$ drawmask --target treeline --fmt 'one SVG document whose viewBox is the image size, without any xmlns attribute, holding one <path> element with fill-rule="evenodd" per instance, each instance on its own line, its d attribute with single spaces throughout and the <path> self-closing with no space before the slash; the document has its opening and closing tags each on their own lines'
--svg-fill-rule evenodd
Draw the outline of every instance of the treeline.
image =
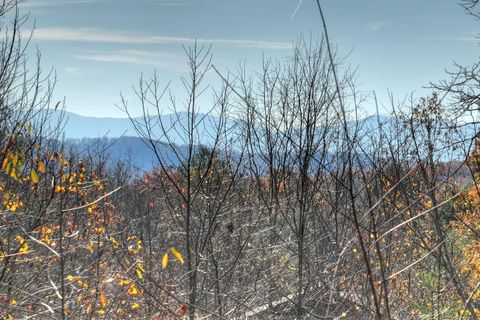
<svg viewBox="0 0 480 320">
<path fill-rule="evenodd" d="M 47 108 L 63 106 L 50 100 L 53 85 L 40 69 L 27 71 L 25 49 L 19 32 L 23 21 L 13 0 L 0 5 L 4 38 L 0 51 L 0 116 L 1 126 L 0 221 L 0 316 L 6 319 L 187 319 L 477 319 L 480 315 L 480 264 L 479 173 L 480 151 L 475 144 L 475 132 L 464 130 L 459 121 L 478 107 L 478 89 L 475 72 L 463 67 L 452 83 L 440 83 L 430 97 L 391 105 L 393 117 L 385 121 L 379 116 L 368 122 L 359 120 L 370 99 L 355 88 L 355 74 L 340 64 L 325 40 L 314 43 L 298 42 L 288 62 L 266 60 L 258 74 L 224 74 L 213 67 L 209 48 L 194 46 L 185 50 L 191 77 L 184 79 L 186 101 L 176 102 L 157 78 L 141 79 L 134 92 L 139 99 L 132 105 L 122 100 L 127 116 L 143 109 L 144 118 L 131 118 L 139 135 L 156 155 L 157 168 L 141 176 L 126 164 L 109 165 L 105 156 L 63 147 L 59 139 L 62 124 L 49 123 Z M 198 97 L 206 92 L 205 75 L 210 72 L 222 79 L 222 86 L 215 89 L 210 109 L 198 105 Z M 163 124 L 161 111 L 172 110 L 179 120 Z M 182 149 L 168 139 L 172 132 L 183 139 Z M 206 115 L 216 116 L 208 131 L 202 128 Z M 159 151 L 159 143 L 172 145 L 168 154 Z M 474 15 L 477 3 L 463 4 Z"/>
</svg>

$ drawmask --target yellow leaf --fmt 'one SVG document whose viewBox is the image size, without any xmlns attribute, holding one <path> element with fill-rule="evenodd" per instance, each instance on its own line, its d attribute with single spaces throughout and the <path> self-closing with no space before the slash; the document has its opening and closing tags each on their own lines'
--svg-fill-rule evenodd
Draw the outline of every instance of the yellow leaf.
<svg viewBox="0 0 480 320">
<path fill-rule="evenodd" d="M 162 262 L 162 267 L 165 268 L 167 267 L 168 261 L 168 253 L 166 253 L 163 255 Z"/>
<path fill-rule="evenodd" d="M 132 303 L 131 305 L 131 309 L 134 310 L 138 308 L 139 308 L 139 304 L 137 303 Z"/>
<path fill-rule="evenodd" d="M 132 284 L 128 289 L 128 294 L 131 295 L 137 295 L 138 293 L 138 291 L 135 285 L 136 284 Z"/>
<path fill-rule="evenodd" d="M 19 158 L 18 159 L 18 154 L 16 154 L 12 156 L 11 163 L 12 161 L 13 166 L 17 166 Z"/>
<path fill-rule="evenodd" d="M 19 253 L 24 253 L 28 252 L 29 248 L 28 244 L 25 241 L 20 248 L 19 251 Z"/>
<path fill-rule="evenodd" d="M 11 162 L 7 162 L 6 166 L 4 170 L 7 175 L 10 171 L 11 167 Z"/>
<path fill-rule="evenodd" d="M 90 242 L 87 246 L 88 251 L 93 254 L 93 253 L 94 249 L 93 251 L 94 243 L 92 242 Z"/>
<path fill-rule="evenodd" d="M 142 272 L 138 269 L 136 269 L 135 272 L 137 276 L 140 280 L 143 278 Z"/>
<path fill-rule="evenodd" d="M 17 168 L 13 167 L 10 174 L 10 177 L 17 181 L 19 180 L 19 178 L 17 174 L 16 169 Z"/>
<path fill-rule="evenodd" d="M 66 277 L 68 281 L 73 282 L 74 280 L 74 276 L 72 275 L 67 275 L 67 277 Z"/>
<path fill-rule="evenodd" d="M 17 303 L 17 301 L 13 299 L 11 300 L 10 301 L 11 306 L 12 305 L 16 305 Z"/>
<path fill-rule="evenodd" d="M 32 168 L 30 175 L 31 178 L 33 183 L 38 184 L 39 182 L 39 178 L 35 170 L 33 169 Z"/>
<path fill-rule="evenodd" d="M 172 246 L 171 251 L 172 253 L 178 261 L 182 264 L 184 264 L 184 260 L 183 257 L 180 252 L 179 252 L 174 248 Z"/>
<path fill-rule="evenodd" d="M 129 279 L 120 279 L 118 282 L 118 284 L 124 286 L 122 285 L 126 285 L 130 284 L 131 280 Z"/>
</svg>

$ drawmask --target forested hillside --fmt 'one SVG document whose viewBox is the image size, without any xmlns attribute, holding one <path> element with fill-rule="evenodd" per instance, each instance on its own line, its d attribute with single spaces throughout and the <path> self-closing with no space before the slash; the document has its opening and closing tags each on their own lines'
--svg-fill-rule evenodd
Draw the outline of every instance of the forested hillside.
<svg viewBox="0 0 480 320">
<path fill-rule="evenodd" d="M 185 94 L 177 100 L 165 94 L 167 86 L 156 77 L 141 79 L 135 89 L 137 101 L 123 99 L 121 106 L 138 136 L 131 144 L 143 143 L 149 151 L 151 170 L 141 173 L 127 162 L 113 162 L 98 142 L 74 145 L 62 139 L 62 116 L 52 118 L 52 109 L 60 113 L 65 105 L 52 99 L 54 79 L 41 68 L 41 62 L 26 54 L 27 38 L 22 37 L 25 17 L 20 14 L 16 0 L 0 2 L 0 163 L 0 318 L 5 319 L 479 319 L 480 315 L 480 148 L 475 121 L 480 105 L 479 61 L 452 71 L 451 80 L 432 84 L 431 96 L 391 105 L 391 117 L 359 117 L 366 106 L 363 94 L 355 89 L 355 73 L 344 66 L 325 37 L 317 42 L 298 41 L 288 60 L 268 60 L 256 74 L 225 74 L 214 67 L 211 49 L 197 44 L 185 49 L 190 78 L 184 79 Z M 199 112 L 198 97 L 205 93 L 207 72 L 222 80 L 207 111 Z M 478 17 L 478 0 L 462 2 L 469 14 Z M 167 107 L 175 112 L 166 119 L 161 110 Z M 134 110 L 144 112 L 142 117 L 133 117 Z"/>
</svg>

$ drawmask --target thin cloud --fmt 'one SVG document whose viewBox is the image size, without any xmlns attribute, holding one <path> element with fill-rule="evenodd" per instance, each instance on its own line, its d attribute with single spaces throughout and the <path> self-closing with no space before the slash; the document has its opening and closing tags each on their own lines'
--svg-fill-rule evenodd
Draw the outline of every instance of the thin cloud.
<svg viewBox="0 0 480 320">
<path fill-rule="evenodd" d="M 39 41 L 79 42 L 96 42 L 118 44 L 181 44 L 190 45 L 196 42 L 200 44 L 209 44 L 247 48 L 268 49 L 275 49 L 280 50 L 292 48 L 292 43 L 288 42 L 238 39 L 214 38 L 199 38 L 149 35 L 144 33 L 124 32 L 113 31 L 105 29 L 93 28 L 75 28 L 52 27 L 48 28 L 40 28 L 36 29 L 33 38 Z"/>
<path fill-rule="evenodd" d="M 453 35 L 436 37 L 424 38 L 418 38 L 415 40 L 420 41 L 428 41 L 449 42 L 454 42 L 475 43 L 479 43 L 480 41 L 480 37 L 477 33 L 466 32 L 460 35 Z"/>
<path fill-rule="evenodd" d="M 367 24 L 369 25 L 367 26 L 369 30 L 374 32 L 375 31 L 381 30 L 382 29 L 389 25 L 388 24 L 386 21 L 373 21 Z"/>
<path fill-rule="evenodd" d="M 293 20 L 294 17 L 300 8 L 303 2 L 303 0 L 299 0 L 299 1 L 295 9 L 290 18 L 290 20 Z"/>
<path fill-rule="evenodd" d="M 64 67 L 63 69 L 66 73 L 75 74 L 79 73 L 80 71 L 80 69 L 75 67 Z"/>
<path fill-rule="evenodd" d="M 81 4 L 99 2 L 103 0 L 27 0 L 23 2 L 22 2 L 18 5 L 22 6 L 20 7 L 29 8 L 50 7 L 53 6 L 74 5 Z"/>
<path fill-rule="evenodd" d="M 63 67 L 61 70 L 65 73 L 71 76 L 78 77 L 85 76 L 89 76 L 98 72 L 98 70 L 93 71 L 91 70 L 87 70 L 81 69 L 77 67 Z"/>
<path fill-rule="evenodd" d="M 444 41 L 463 42 L 480 42 L 480 37 L 473 35 L 469 36 L 461 36 L 443 37 L 433 38 L 430 40 L 437 41 Z"/>
<path fill-rule="evenodd" d="M 176 55 L 140 50 L 115 50 L 117 51 L 103 52 L 88 52 L 75 55 L 76 58 L 84 60 L 100 62 L 115 63 L 125 63 L 145 65 L 152 66 L 158 68 L 174 69 L 179 70 L 185 68 L 185 61 Z"/>
<path fill-rule="evenodd" d="M 193 4 L 191 1 L 184 1 L 180 0 L 172 1 L 173 0 L 159 1 L 158 0 L 153 3 L 158 6 L 170 7 L 185 6 L 189 6 Z"/>
</svg>

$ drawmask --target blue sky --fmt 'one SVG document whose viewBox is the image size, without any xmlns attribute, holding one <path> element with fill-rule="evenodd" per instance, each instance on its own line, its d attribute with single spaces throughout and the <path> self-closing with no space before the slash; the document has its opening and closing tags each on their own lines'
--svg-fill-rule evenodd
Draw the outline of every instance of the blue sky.
<svg viewBox="0 0 480 320">
<path fill-rule="evenodd" d="M 133 114 L 139 114 L 131 89 L 142 73 L 148 78 L 156 70 L 163 83 L 172 80 L 172 89 L 178 100 L 182 100 L 179 77 L 185 75 L 186 67 L 182 44 L 191 45 L 196 38 L 200 44 L 212 44 L 213 61 L 223 72 L 236 69 L 240 61 L 244 61 L 250 71 L 259 67 L 263 56 L 285 58 L 291 53 L 291 45 L 301 34 L 315 38 L 321 37 L 321 25 L 314 0 L 71 0 L 25 0 L 21 10 L 30 13 L 30 22 L 35 22 L 36 28 L 32 44 L 41 50 L 44 68 L 52 67 L 56 68 L 58 80 L 55 99 L 66 97 L 66 110 L 84 115 L 121 117 L 126 115 L 113 105 L 120 102 L 120 90 L 131 101 Z M 360 90 L 376 92 L 382 102 L 387 105 L 388 89 L 400 100 L 414 91 L 416 95 L 424 95 L 429 91 L 421 88 L 433 81 L 445 78 L 445 69 L 451 69 L 454 61 L 467 65 L 479 57 L 478 34 L 478 22 L 466 15 L 455 0 L 322 0 L 332 43 L 338 47 L 340 55 L 348 55 L 346 62 L 357 69 L 357 81 Z M 208 103 L 212 94 L 207 92 L 202 103 Z M 213 72 L 206 80 L 216 82 Z"/>
</svg>

